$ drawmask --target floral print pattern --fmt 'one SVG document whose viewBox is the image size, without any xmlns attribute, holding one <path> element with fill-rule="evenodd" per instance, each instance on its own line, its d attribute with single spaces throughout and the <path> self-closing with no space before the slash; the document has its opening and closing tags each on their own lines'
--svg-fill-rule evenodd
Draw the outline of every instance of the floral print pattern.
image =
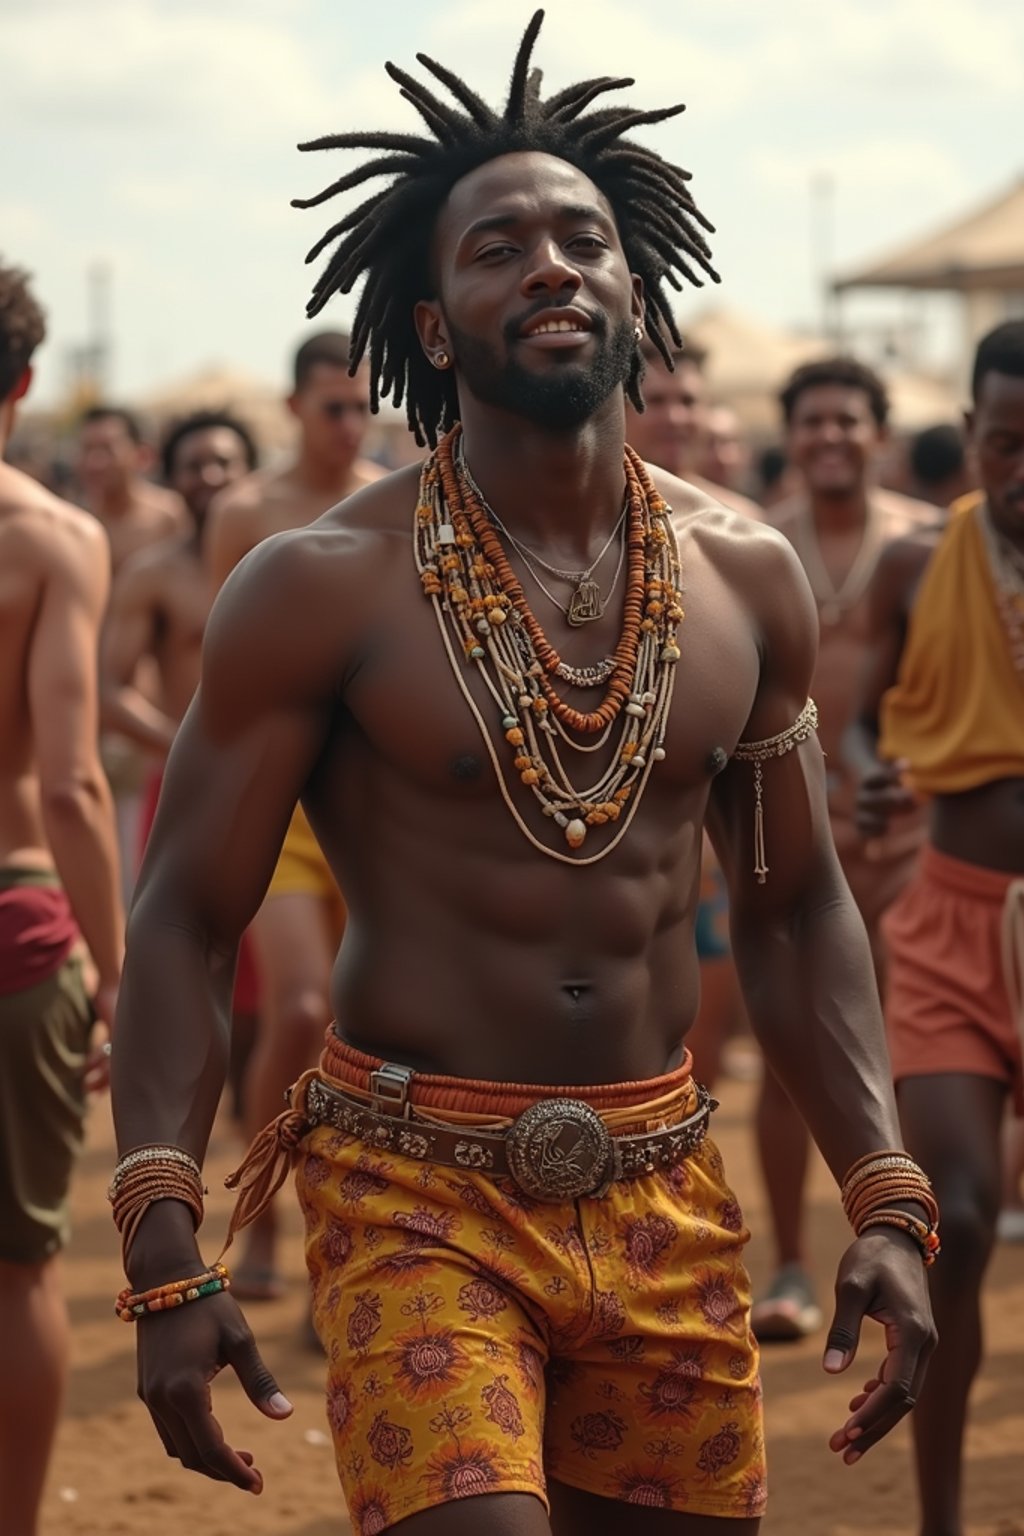
<svg viewBox="0 0 1024 1536">
<path fill-rule="evenodd" d="M 757 1517 L 765 1507 L 766 1481 L 756 1349 L 748 1328 L 749 1286 L 740 1257 L 747 1233 L 712 1142 L 674 1169 L 613 1185 L 604 1198 L 548 1206 L 526 1197 L 510 1181 L 370 1153 L 354 1139 L 321 1129 L 307 1137 L 297 1177 L 316 1320 L 328 1358 L 327 1415 L 355 1536 L 376 1536 L 423 1509 L 482 1494 L 521 1491 L 545 1498 L 547 1476 L 626 1504 L 729 1518 Z"/>
</svg>

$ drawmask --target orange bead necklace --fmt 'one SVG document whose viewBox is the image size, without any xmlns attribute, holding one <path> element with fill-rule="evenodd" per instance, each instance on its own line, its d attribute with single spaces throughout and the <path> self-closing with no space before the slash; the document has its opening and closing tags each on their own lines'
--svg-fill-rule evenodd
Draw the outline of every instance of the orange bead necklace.
<svg viewBox="0 0 1024 1536">
<path fill-rule="evenodd" d="M 423 466 L 415 524 L 415 557 L 424 593 L 431 600 L 454 674 L 483 735 L 505 800 L 523 834 L 540 850 L 567 863 L 591 863 L 611 852 L 632 819 L 652 766 L 665 757 L 664 741 L 679 650 L 675 635 L 683 614 L 678 586 L 678 559 L 667 506 L 654 487 L 642 462 L 627 447 L 623 464 L 627 485 L 627 583 L 621 635 L 611 657 L 612 669 L 601 705 L 591 712 L 576 710 L 559 695 L 551 679 L 564 664 L 534 615 L 483 503 L 457 462 L 461 427 L 453 428 Z M 526 823 L 513 798 L 491 732 L 467 685 L 465 662 L 472 662 L 497 707 L 502 731 L 520 781 L 532 791 L 544 816 L 554 821 L 572 851 L 581 848 L 590 827 L 621 821 L 614 837 L 596 855 L 576 858 L 542 842 Z M 578 753 L 596 750 L 621 719 L 621 740 L 607 769 L 586 789 L 573 785 L 561 762 L 559 741 Z M 571 737 L 569 731 L 601 739 L 589 747 Z"/>
</svg>

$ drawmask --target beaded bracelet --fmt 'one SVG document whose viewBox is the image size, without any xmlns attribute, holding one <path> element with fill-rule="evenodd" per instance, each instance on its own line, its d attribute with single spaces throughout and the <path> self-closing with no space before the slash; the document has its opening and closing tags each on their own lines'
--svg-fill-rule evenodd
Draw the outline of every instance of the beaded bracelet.
<svg viewBox="0 0 1024 1536">
<path fill-rule="evenodd" d="M 942 1251 L 937 1226 L 931 1225 L 901 1210 L 880 1209 L 873 1212 L 863 1220 L 858 1231 L 858 1237 L 874 1226 L 889 1226 L 902 1230 L 918 1244 L 925 1267 L 931 1267 Z"/>
<path fill-rule="evenodd" d="M 939 1209 L 928 1177 L 909 1154 L 896 1148 L 863 1157 L 854 1164 L 843 1182 L 841 1193 L 843 1208 L 858 1237 L 873 1226 L 893 1226 L 903 1231 L 917 1242 L 926 1266 L 933 1264 L 941 1249 L 938 1233 Z M 921 1206 L 927 1217 L 926 1221 L 892 1206 L 897 1201 L 913 1202 Z"/>
<path fill-rule="evenodd" d="M 875 1184 L 869 1184 L 851 1201 L 847 1213 L 851 1225 L 858 1230 L 863 1219 L 873 1211 L 884 1206 L 888 1207 L 904 1201 L 918 1203 L 925 1211 L 930 1225 L 937 1224 L 939 1213 L 937 1203 L 931 1189 L 918 1180 L 900 1179 L 884 1179 Z"/>
<path fill-rule="evenodd" d="M 225 1265 L 218 1263 L 196 1276 L 172 1282 L 143 1292 L 133 1292 L 129 1286 L 120 1292 L 115 1303 L 115 1312 L 120 1319 L 130 1323 L 145 1315 L 171 1309 L 230 1289 L 230 1275 Z"/>
<path fill-rule="evenodd" d="M 126 1268 L 131 1247 L 139 1225 L 148 1208 L 158 1200 L 175 1199 L 185 1204 L 191 1213 L 195 1230 L 201 1225 L 204 1213 L 203 1197 L 205 1193 L 198 1162 L 185 1150 L 176 1146 L 150 1145 L 133 1149 L 118 1161 L 108 1193 L 115 1223 L 122 1236 L 122 1256 Z"/>
</svg>

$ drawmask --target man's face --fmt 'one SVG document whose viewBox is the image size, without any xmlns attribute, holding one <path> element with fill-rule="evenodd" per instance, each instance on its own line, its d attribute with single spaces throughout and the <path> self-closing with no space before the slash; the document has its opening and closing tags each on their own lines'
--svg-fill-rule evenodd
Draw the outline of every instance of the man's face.
<svg viewBox="0 0 1024 1536">
<path fill-rule="evenodd" d="M 991 371 L 983 378 L 974 412 L 967 419 L 980 480 L 994 519 L 1005 533 L 1019 541 L 1024 535 L 1024 379 Z"/>
<path fill-rule="evenodd" d="M 730 407 L 718 406 L 708 411 L 706 438 L 702 455 L 701 470 L 707 478 L 717 484 L 737 489 L 743 479 L 749 466 L 749 454 L 738 417 Z"/>
<path fill-rule="evenodd" d="M 695 363 L 685 357 L 676 359 L 674 371 L 670 372 L 660 358 L 648 361 L 641 388 L 646 408 L 642 414 L 629 407 L 627 411 L 627 438 L 640 457 L 676 475 L 684 477 L 695 470 L 697 456 L 703 440 L 705 421 L 705 389 L 703 376 Z"/>
<path fill-rule="evenodd" d="M 863 489 L 868 481 L 873 462 L 885 437 L 884 431 L 875 420 L 868 395 L 863 389 L 843 384 L 824 383 L 807 386 L 797 397 L 787 429 L 786 451 L 788 460 L 800 471 L 811 493 L 826 497 L 848 495 Z"/>
<path fill-rule="evenodd" d="M 76 462 L 76 474 L 87 497 L 100 499 L 125 490 L 143 466 L 145 451 L 133 439 L 125 424 L 119 418 L 111 416 L 84 423 L 79 434 Z"/>
<path fill-rule="evenodd" d="M 200 522 L 204 519 L 214 496 L 224 488 L 240 479 L 250 471 L 245 444 L 235 431 L 227 426 L 195 429 L 179 442 L 174 454 L 170 487 L 181 495 L 191 515 Z"/>
<path fill-rule="evenodd" d="M 318 462 L 342 471 L 350 467 L 358 456 L 369 424 L 370 412 L 369 374 L 366 368 L 360 368 L 355 377 L 350 376 L 346 368 L 318 362 L 310 370 L 301 387 L 288 399 L 289 408 L 300 424 L 304 450 Z"/>
<path fill-rule="evenodd" d="M 431 356 L 442 347 L 454 360 L 460 394 L 558 432 L 573 431 L 589 419 L 627 381 L 635 353 L 634 329 L 642 312 L 638 281 L 631 278 L 610 207 L 592 182 L 574 167 L 552 156 L 530 152 L 506 155 L 465 176 L 452 190 L 435 232 L 434 256 L 440 299 L 416 306 L 422 343 Z"/>
</svg>

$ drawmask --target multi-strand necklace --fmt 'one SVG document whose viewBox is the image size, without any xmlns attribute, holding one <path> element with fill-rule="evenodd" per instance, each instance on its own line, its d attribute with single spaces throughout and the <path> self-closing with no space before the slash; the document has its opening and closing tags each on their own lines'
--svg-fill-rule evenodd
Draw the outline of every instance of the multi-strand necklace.
<svg viewBox="0 0 1024 1536">
<path fill-rule="evenodd" d="M 582 712 L 565 701 L 553 685 L 565 665 L 533 613 L 479 493 L 459 462 L 460 427 L 455 427 L 424 464 L 415 519 L 415 558 L 424 592 L 431 602 L 455 677 L 485 741 L 506 804 L 524 836 L 540 851 L 566 863 L 587 864 L 601 859 L 620 841 L 635 813 L 654 764 L 662 760 L 677 662 L 680 656 L 675 636 L 683 615 L 678 584 L 678 560 L 667 508 L 637 456 L 627 446 L 624 464 L 627 487 L 625 522 L 626 586 L 621 636 L 609 660 L 604 696 L 597 708 Z M 598 853 L 584 859 L 548 846 L 532 832 L 515 801 L 498 743 L 503 738 L 512 768 L 573 851 L 581 849 L 590 828 L 619 822 L 615 835 Z M 584 789 L 572 784 L 561 759 L 565 749 L 588 754 L 606 745 L 617 726 L 620 736 L 605 772 Z M 466 663 L 474 665 L 495 708 L 497 730 L 488 723 L 468 687 Z M 590 678 L 575 686 L 593 688 Z"/>
<path fill-rule="evenodd" d="M 1024 564 L 1020 553 L 997 529 L 986 501 L 979 510 L 1001 619 L 1007 639 L 1013 666 L 1024 682 Z"/>
<path fill-rule="evenodd" d="M 800 512 L 796 545 L 819 610 L 820 621 L 825 628 L 839 624 L 847 612 L 857 604 L 866 593 L 884 544 L 882 519 L 879 508 L 869 499 L 860 546 L 846 574 L 838 584 L 834 582 L 826 565 L 815 520 L 808 505 Z"/>
</svg>

